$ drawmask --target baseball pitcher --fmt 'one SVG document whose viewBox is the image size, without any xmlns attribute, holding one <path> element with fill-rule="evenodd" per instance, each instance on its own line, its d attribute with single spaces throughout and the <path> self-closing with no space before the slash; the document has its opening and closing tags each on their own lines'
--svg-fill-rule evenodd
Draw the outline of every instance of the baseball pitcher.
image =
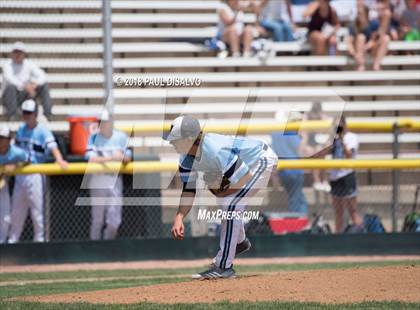
<svg viewBox="0 0 420 310">
<path fill-rule="evenodd" d="M 172 234 L 175 239 L 184 239 L 184 227 L 183 220 L 192 207 L 196 193 L 197 171 L 204 172 L 204 179 L 208 188 L 217 198 L 217 203 L 223 211 L 238 212 L 244 211 L 249 202 L 250 197 L 256 194 L 258 190 L 266 187 L 272 171 L 277 163 L 277 156 L 264 142 L 243 137 L 230 136 L 211 133 L 202 133 L 199 121 L 190 116 L 180 116 L 173 121 L 171 128 L 164 138 L 171 143 L 180 155 L 179 170 L 183 185 L 179 208 L 173 223 Z M 233 262 L 235 255 L 250 250 L 251 244 L 246 237 L 242 219 L 235 217 L 231 219 L 222 219 L 219 250 L 209 270 L 193 275 L 193 279 L 214 279 L 235 277 Z"/>
</svg>

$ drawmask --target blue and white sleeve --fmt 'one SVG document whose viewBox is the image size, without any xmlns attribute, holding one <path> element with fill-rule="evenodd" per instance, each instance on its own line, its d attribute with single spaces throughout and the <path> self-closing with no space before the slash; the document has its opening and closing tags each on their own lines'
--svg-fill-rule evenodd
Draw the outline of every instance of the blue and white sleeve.
<svg viewBox="0 0 420 310">
<path fill-rule="evenodd" d="M 246 163 L 242 161 L 240 157 L 236 154 L 232 153 L 232 151 L 227 149 L 222 149 L 217 153 L 216 157 L 218 161 L 219 166 L 224 176 L 228 178 L 231 183 L 234 184 L 238 182 L 242 177 L 248 173 L 250 169 Z"/>
<path fill-rule="evenodd" d="M 15 148 L 16 150 L 16 163 L 29 163 L 30 161 L 30 153 L 26 152 L 25 150 L 21 148 L 16 146 Z"/>
<path fill-rule="evenodd" d="M 187 157 L 183 159 L 185 160 L 181 160 L 178 168 L 181 181 L 183 182 L 183 192 L 191 192 L 195 193 L 196 191 L 197 172 L 192 169 L 193 160 Z"/>
<path fill-rule="evenodd" d="M 97 135 L 90 135 L 88 141 L 86 150 L 85 155 L 85 159 L 88 160 L 92 157 L 97 157 L 98 155 L 96 147 L 94 143 L 95 141 L 95 136 Z"/>
<path fill-rule="evenodd" d="M 44 131 L 44 147 L 45 147 L 49 150 L 51 150 L 57 148 L 58 148 L 58 146 L 54 136 L 51 131 L 45 128 Z"/>
</svg>

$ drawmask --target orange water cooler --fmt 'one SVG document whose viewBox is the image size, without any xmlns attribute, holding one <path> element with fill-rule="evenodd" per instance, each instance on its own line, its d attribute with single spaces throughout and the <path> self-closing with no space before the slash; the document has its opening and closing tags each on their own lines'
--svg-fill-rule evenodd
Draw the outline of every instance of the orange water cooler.
<svg viewBox="0 0 420 310">
<path fill-rule="evenodd" d="M 68 121 L 70 125 L 70 152 L 75 155 L 84 155 L 85 153 L 89 136 L 97 131 L 98 127 L 98 121 L 97 117 L 87 116 L 73 116 L 68 118 Z"/>
</svg>

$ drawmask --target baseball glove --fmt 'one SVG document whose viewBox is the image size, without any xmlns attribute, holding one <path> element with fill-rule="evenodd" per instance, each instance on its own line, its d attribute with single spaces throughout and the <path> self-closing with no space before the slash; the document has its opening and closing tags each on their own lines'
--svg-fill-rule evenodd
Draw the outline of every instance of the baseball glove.
<svg viewBox="0 0 420 310">
<path fill-rule="evenodd" d="M 219 172 L 206 172 L 203 177 L 204 181 L 209 189 L 213 194 L 217 196 L 219 194 L 225 191 L 229 188 L 230 184 L 230 182 L 228 178 L 221 173 Z"/>
</svg>

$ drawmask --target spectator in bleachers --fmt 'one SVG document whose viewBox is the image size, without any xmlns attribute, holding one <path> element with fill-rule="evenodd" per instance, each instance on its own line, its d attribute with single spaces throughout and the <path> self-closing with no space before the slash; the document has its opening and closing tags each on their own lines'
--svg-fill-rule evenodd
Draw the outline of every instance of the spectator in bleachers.
<svg viewBox="0 0 420 310">
<path fill-rule="evenodd" d="M 417 9 L 415 0 L 406 0 L 406 8 L 403 12 L 401 17 L 401 21 L 400 34 L 401 39 L 408 41 L 420 41 L 420 5 Z"/>
<path fill-rule="evenodd" d="M 372 6 L 372 4 L 368 5 L 369 9 L 369 18 L 371 25 L 372 23 L 372 28 L 377 29 L 381 35 L 387 34 L 388 39 L 392 39 L 397 40 L 398 38 L 398 32 L 397 30 L 399 21 L 397 15 L 395 15 L 390 0 L 377 0 Z"/>
<path fill-rule="evenodd" d="M 402 15 L 406 8 L 406 4 L 405 0 L 389 0 L 389 6 L 391 13 L 391 20 L 390 35 L 392 40 L 400 40 L 400 32 L 399 30 L 401 26 L 401 21 Z"/>
<path fill-rule="evenodd" d="M 3 103 L 7 110 L 7 115 L 10 120 L 18 120 L 16 115 L 18 107 L 27 99 L 33 99 L 40 98 L 43 108 L 44 115 L 49 119 L 51 116 L 51 103 L 48 85 L 46 79 L 46 73 L 30 60 L 25 58 L 25 45 L 21 42 L 15 42 L 12 49 L 11 58 L 3 67 L 3 73 L 4 89 L 2 97 Z"/>
<path fill-rule="evenodd" d="M 396 19 L 399 21 L 404 11 L 407 9 L 406 0 L 390 0 L 390 4 L 392 8 L 392 12 Z M 415 3 L 415 0 L 414 1 Z"/>
<path fill-rule="evenodd" d="M 359 0 L 357 3 L 357 15 L 354 23 L 350 26 L 349 31 L 349 36 L 347 39 L 348 47 L 348 51 L 349 55 L 353 57 L 357 64 L 357 71 L 365 71 L 365 48 L 366 42 L 370 40 L 373 31 L 371 23 L 369 21 L 369 8 L 365 6 L 363 1 Z"/>
<path fill-rule="evenodd" d="M 292 0 L 292 4 L 295 5 L 305 5 L 310 3 L 314 0 Z"/>
<path fill-rule="evenodd" d="M 306 156 L 310 156 L 316 153 L 322 149 L 322 145 L 317 139 L 317 132 L 308 132 L 302 131 L 302 144 L 303 154 Z M 327 176 L 324 170 L 312 169 L 313 184 L 313 188 L 318 191 L 330 192 L 331 188 L 328 181 Z M 328 120 L 329 118 L 322 110 L 321 102 L 313 102 L 310 112 L 306 115 L 306 120 L 311 121 L 324 120 Z"/>
<path fill-rule="evenodd" d="M 227 0 L 219 5 L 218 12 L 219 18 L 217 38 L 229 45 L 230 52 L 232 57 L 240 57 L 241 53 L 241 45 L 244 58 L 252 55 L 251 47 L 254 37 L 258 36 L 258 31 L 255 25 L 246 25 L 244 21 L 244 10 L 252 10 L 256 9 L 256 5 L 254 1 L 250 1 L 245 2 L 238 0 Z"/>
<path fill-rule="evenodd" d="M 311 46 L 312 54 L 317 55 L 335 55 L 336 51 L 337 39 L 336 34 L 340 27 L 340 23 L 336 11 L 330 4 L 330 0 L 318 0 L 308 5 L 308 6 L 303 15 L 306 18 L 310 17 L 310 21 L 308 25 L 308 39 Z"/>
<path fill-rule="evenodd" d="M 286 169 L 278 171 L 278 176 L 280 179 L 283 187 L 287 193 L 288 199 L 288 211 L 302 213 L 307 213 L 308 206 L 306 198 L 303 192 L 304 182 L 304 171 L 300 169 Z M 292 131 L 288 132 L 272 132 L 272 148 L 280 160 L 285 159 L 297 159 L 301 157 L 302 149 L 302 139 L 297 131 Z M 291 112 L 287 121 L 290 122 L 302 121 L 302 117 L 300 113 L 296 112 Z M 283 119 L 283 112 L 278 113 L 275 118 L 279 120 Z M 277 185 L 278 181 L 273 177 L 273 184 Z"/>
<path fill-rule="evenodd" d="M 259 18 L 261 26 L 273 36 L 274 41 L 282 42 L 285 41 L 294 41 L 294 37 L 293 33 L 296 27 L 294 23 L 293 18 L 290 0 L 262 0 L 260 9 L 261 11 Z"/>
<path fill-rule="evenodd" d="M 117 236 L 118 230 L 122 220 L 123 190 L 123 181 L 121 175 L 101 173 L 102 174 L 95 174 L 90 176 L 89 185 L 91 199 L 97 199 L 103 202 L 92 203 L 91 215 L 90 240 L 98 240 L 102 239 L 102 229 L 103 231 L 103 239 L 108 240 L 113 239 Z M 131 159 L 131 151 L 127 149 L 128 143 L 128 138 L 126 134 L 115 129 L 113 118 L 108 111 L 104 111 L 101 116 L 100 121 L 99 132 L 92 135 L 89 138 L 85 157 L 92 163 L 104 163 L 114 161 L 122 163 L 128 163 Z M 104 222 L 106 226 L 103 230 Z"/>
<path fill-rule="evenodd" d="M 344 229 L 344 212 L 347 210 L 355 227 L 362 227 L 363 221 L 357 210 L 357 181 L 355 171 L 351 169 L 335 169 L 330 171 L 330 179 L 332 202 L 335 213 L 335 229 L 336 233 L 341 233 Z M 338 122 L 336 134 L 331 145 L 315 155 L 318 157 L 323 157 L 331 153 L 333 159 L 347 159 L 356 158 L 359 145 L 357 135 L 349 131 L 347 127 L 346 121 L 343 115 Z"/>
<path fill-rule="evenodd" d="M 403 39 L 402 32 L 401 34 L 402 18 L 403 14 L 407 9 L 407 5 L 406 0 L 385 0 L 387 1 L 382 0 L 389 8 L 390 14 L 391 16 L 390 21 L 390 25 L 389 34 L 392 40 L 399 40 Z M 415 9 L 415 1 L 417 0 L 413 0 L 414 6 L 413 6 Z M 380 2 L 380 0 L 377 1 Z"/>
<path fill-rule="evenodd" d="M 368 50 L 373 55 L 373 70 L 380 70 L 383 57 L 386 55 L 390 38 L 389 34 L 390 16 L 385 2 L 378 2 L 378 18 L 371 21 L 368 20 L 369 12 L 369 8 L 365 5 L 363 0 L 358 0 L 357 5 L 357 16 L 355 21 L 350 27 L 350 34 L 347 40 L 348 46 L 348 51 L 350 56 L 354 57 L 357 64 L 357 71 L 363 71 L 366 69 L 365 64 L 365 54 Z"/>
</svg>

